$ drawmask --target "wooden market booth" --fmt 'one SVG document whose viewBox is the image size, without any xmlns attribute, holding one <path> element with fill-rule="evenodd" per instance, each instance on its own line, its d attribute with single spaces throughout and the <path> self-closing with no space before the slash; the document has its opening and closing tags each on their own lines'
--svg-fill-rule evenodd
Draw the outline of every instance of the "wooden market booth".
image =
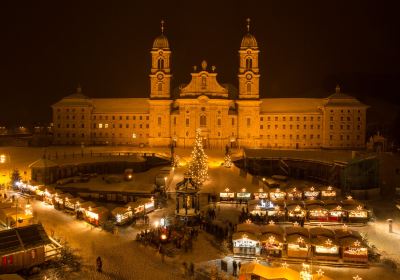
<svg viewBox="0 0 400 280">
<path fill-rule="evenodd" d="M 30 268 L 43 263 L 53 256 L 58 255 L 61 248 L 61 245 L 50 239 L 40 224 L 34 224 L 32 225 L 1 231 L 0 232 L 0 256 L 1 260 L 0 269 L 0 274 L 7 273 L 11 273 Z"/>
<path fill-rule="evenodd" d="M 369 212 L 366 208 L 364 204 L 358 201 L 351 198 L 349 199 L 348 197 L 348 199 L 341 201 L 343 207 L 347 212 L 347 216 L 348 222 L 352 222 L 367 223 L 369 219 Z"/>
<path fill-rule="evenodd" d="M 339 201 L 333 200 L 325 200 L 325 207 L 328 211 L 328 221 L 333 222 L 339 222 L 343 223 L 346 219 L 347 221 L 347 211 L 344 209 L 343 208 Z"/>
<path fill-rule="evenodd" d="M 95 207 L 93 208 L 89 206 L 87 210 L 84 211 L 84 218 L 87 222 L 96 226 L 102 225 L 108 220 L 109 216 L 109 211 L 107 208 L 103 207 Z"/>
<path fill-rule="evenodd" d="M 91 209 L 96 207 L 97 206 L 94 202 L 90 201 L 85 201 L 81 203 L 80 203 L 78 207 L 76 213 L 77 211 L 77 218 L 82 219 L 86 218 L 85 217 L 85 212 L 87 211 L 91 211 Z"/>
<path fill-rule="evenodd" d="M 133 212 L 132 208 L 128 206 L 129 207 L 124 206 L 126 207 L 118 207 L 114 208 L 111 212 L 112 217 L 116 224 L 117 225 L 123 225 L 129 223 L 133 218 Z"/>
<path fill-rule="evenodd" d="M 309 229 L 310 236 L 313 249 L 313 258 L 319 260 L 325 260 L 336 261 L 340 259 L 340 254 L 339 245 L 336 239 L 335 234 L 332 230 L 326 228 L 321 226 L 322 227 L 314 227 Z"/>
<path fill-rule="evenodd" d="M 272 188 L 274 189 L 270 189 L 269 193 L 269 197 L 272 202 L 284 201 L 286 198 L 286 192 L 283 191 L 279 188 Z"/>
<path fill-rule="evenodd" d="M 302 195 L 303 195 L 301 190 L 300 190 L 296 187 L 291 187 L 286 190 L 287 196 L 287 200 L 302 200 Z"/>
<path fill-rule="evenodd" d="M 340 191 L 336 188 L 332 186 L 323 186 L 325 187 L 320 187 L 321 195 L 321 200 L 333 200 L 337 199 L 339 192 Z"/>
<path fill-rule="evenodd" d="M 70 211 L 77 212 L 79 209 L 81 204 L 84 203 L 84 200 L 79 197 L 74 197 L 70 198 L 66 197 L 64 201 L 64 208 L 65 210 Z"/>
<path fill-rule="evenodd" d="M 310 199 L 312 200 L 306 200 L 305 203 L 306 208 L 307 212 L 307 217 L 309 221 L 320 221 L 320 222 L 329 220 L 328 219 L 328 211 L 325 207 L 323 202 L 318 200 Z"/>
<path fill-rule="evenodd" d="M 56 189 L 52 187 L 48 186 L 47 186 L 43 194 L 43 200 L 46 204 L 53 205 L 55 196 L 57 193 Z"/>
<path fill-rule="evenodd" d="M 304 204 L 299 201 L 288 201 L 286 202 L 287 216 L 289 221 L 298 221 L 304 219 L 305 219 L 307 213 L 303 205 Z"/>
<path fill-rule="evenodd" d="M 311 186 L 303 188 L 303 196 L 304 200 L 314 200 L 319 199 L 320 193 L 321 193 L 319 189 L 317 187 L 313 186 Z"/>
<path fill-rule="evenodd" d="M 311 257 L 311 246 L 309 233 L 308 229 L 300 226 L 290 226 L 285 228 L 285 236 L 287 247 L 287 256 L 290 258 L 302 258 L 306 259 Z"/>
<path fill-rule="evenodd" d="M 351 230 L 347 228 L 337 229 L 335 231 L 336 237 L 338 241 L 341 248 L 341 254 L 343 261 L 348 262 L 368 263 L 368 248 L 367 244 L 363 241 L 362 236 L 357 231 Z"/>
<path fill-rule="evenodd" d="M 259 237 L 261 248 L 261 254 L 268 256 L 277 257 L 282 257 L 283 248 L 284 242 L 284 233 L 283 228 L 279 226 L 272 223 L 271 224 L 260 226 L 260 230 L 261 234 L 260 239 Z"/>
<path fill-rule="evenodd" d="M 233 251 L 234 255 L 239 256 L 247 256 L 245 257 L 259 256 L 260 254 L 260 243 L 257 235 L 253 233 L 247 232 L 236 232 L 232 234 L 232 239 Z"/>
<path fill-rule="evenodd" d="M 272 206 L 267 209 L 268 220 L 280 221 L 285 221 L 286 219 L 286 213 L 285 202 L 284 200 L 280 200 L 280 201 L 271 202 L 270 206 Z"/>
<path fill-rule="evenodd" d="M 61 210 L 65 209 L 66 207 L 66 201 L 68 201 L 71 199 L 73 199 L 73 197 L 71 194 L 67 193 L 64 193 L 60 192 L 56 194 L 54 201 L 54 208 Z"/>
</svg>

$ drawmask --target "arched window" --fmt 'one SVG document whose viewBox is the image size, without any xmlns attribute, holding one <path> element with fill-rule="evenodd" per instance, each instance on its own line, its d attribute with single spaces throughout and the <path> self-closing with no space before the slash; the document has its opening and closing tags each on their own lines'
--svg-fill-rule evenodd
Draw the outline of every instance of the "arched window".
<svg viewBox="0 0 400 280">
<path fill-rule="evenodd" d="M 162 90 L 162 83 L 158 83 L 158 91 L 161 92 Z"/>
<path fill-rule="evenodd" d="M 159 58 L 158 61 L 158 69 L 163 69 L 164 67 L 164 60 L 161 58 Z"/>
<path fill-rule="evenodd" d="M 201 127 L 205 127 L 206 125 L 207 119 L 206 121 L 206 117 L 207 116 L 204 115 L 200 116 L 200 125 Z"/>
<path fill-rule="evenodd" d="M 247 83 L 247 93 L 251 93 L 251 83 Z"/>
<path fill-rule="evenodd" d="M 251 69 L 252 67 L 252 59 L 251 58 L 247 58 L 246 61 L 246 69 Z"/>
</svg>

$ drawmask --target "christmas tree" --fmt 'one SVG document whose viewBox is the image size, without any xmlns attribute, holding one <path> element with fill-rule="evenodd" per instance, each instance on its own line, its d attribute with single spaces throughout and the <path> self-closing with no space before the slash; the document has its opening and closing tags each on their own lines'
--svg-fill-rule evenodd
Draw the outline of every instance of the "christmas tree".
<svg viewBox="0 0 400 280">
<path fill-rule="evenodd" d="M 194 145 L 193 150 L 191 154 L 191 160 L 189 164 L 189 174 L 191 175 L 192 179 L 196 184 L 200 185 L 207 179 L 208 175 L 208 167 L 207 156 L 204 151 L 202 143 L 202 138 L 200 134 L 200 130 L 196 130 L 196 136 Z"/>
</svg>

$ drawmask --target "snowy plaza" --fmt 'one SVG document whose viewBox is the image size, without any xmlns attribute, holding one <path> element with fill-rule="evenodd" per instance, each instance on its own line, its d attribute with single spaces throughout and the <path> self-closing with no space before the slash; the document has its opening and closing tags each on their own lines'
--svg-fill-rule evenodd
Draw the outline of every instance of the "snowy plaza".
<svg viewBox="0 0 400 280">
<path fill-rule="evenodd" d="M 190 150 L 177 150 L 181 164 L 175 168 L 173 177 L 168 182 L 166 188 L 168 197 L 162 207 L 148 214 L 149 221 L 138 219 L 135 224 L 118 227 L 117 231 L 110 232 L 81 220 L 76 220 L 75 215 L 56 210 L 53 206 L 38 200 L 30 199 L 33 211 L 34 221 L 42 223 L 47 233 L 65 247 L 74 261 L 79 263 L 79 269 L 75 268 L 69 263 L 61 267 L 49 267 L 41 270 L 39 274 L 31 275 L 29 279 L 84 279 L 155 279 L 181 279 L 190 278 L 183 267 L 183 263 L 193 263 L 195 268 L 194 278 L 199 279 L 206 279 L 211 276 L 216 267 L 220 277 L 235 279 L 233 275 L 232 260 L 243 263 L 255 261 L 254 259 L 235 256 L 227 244 L 205 230 L 200 230 L 189 251 L 168 247 L 168 254 L 162 256 L 157 248 L 136 241 L 137 235 L 145 229 L 154 228 L 163 219 L 175 217 L 175 186 L 183 180 L 190 157 Z M 348 229 L 360 232 L 371 246 L 375 245 L 382 261 L 364 266 L 348 264 L 339 260 L 339 264 L 307 261 L 314 273 L 321 271 L 331 279 L 353 279 L 357 274 L 363 279 L 398 279 L 397 265 L 400 261 L 400 214 L 392 201 L 386 201 L 376 198 L 365 202 L 372 210 L 372 220 L 365 224 L 349 224 Z M 240 192 L 244 189 L 252 193 L 258 192 L 261 185 L 253 178 L 249 179 L 235 166 L 228 168 L 224 166 L 224 151 L 206 150 L 208 157 L 208 178 L 200 189 L 200 210 L 204 213 L 213 208 L 215 212 L 215 224 L 239 223 L 239 217 L 246 207 L 244 203 L 233 203 L 213 202 L 212 198 L 228 189 L 235 192 Z M 86 183 L 66 184 L 95 191 L 111 188 L 115 191 L 132 191 L 138 193 L 151 193 L 154 178 L 162 167 L 155 167 L 145 171 L 134 174 L 134 180 L 127 182 L 123 181 L 113 184 L 105 184 L 100 176 Z M 79 154 L 80 149 L 53 147 L 49 149 L 16 148 L 4 149 L 0 152 L 7 154 L 10 159 L 12 169 L 17 168 L 26 172 L 25 176 L 29 177 L 29 165 L 45 153 L 67 152 Z M 287 266 L 298 271 L 302 270 L 301 260 L 258 257 L 258 262 L 269 267 L 278 267 Z M 318 186 L 315 182 L 302 181 L 289 178 L 288 184 L 300 187 L 311 184 Z M 95 258 L 100 255 L 104 264 L 102 273 L 96 272 Z M 9 196 L 16 195 L 20 204 L 27 203 L 28 196 L 10 192 Z M 323 227 L 339 230 L 342 226 L 338 223 L 330 225 L 324 223 Z M 387 218 L 393 220 L 393 232 L 389 233 Z M 227 264 L 226 271 L 222 271 L 220 267 L 221 260 L 225 260 Z M 232 157 L 241 157 L 240 151 L 234 151 Z M 132 148 L 114 150 L 134 152 Z M 98 153 L 106 148 L 94 147 Z M 3 165 L 2 173 L 7 176 L 7 171 Z M 105 203 L 105 207 L 112 207 L 113 203 Z M 166 153 L 169 151 L 159 149 L 158 153 Z M 313 226 L 306 223 L 305 229 Z M 286 222 L 284 226 L 291 225 Z M 75 160 L 79 163 L 79 157 Z"/>
</svg>

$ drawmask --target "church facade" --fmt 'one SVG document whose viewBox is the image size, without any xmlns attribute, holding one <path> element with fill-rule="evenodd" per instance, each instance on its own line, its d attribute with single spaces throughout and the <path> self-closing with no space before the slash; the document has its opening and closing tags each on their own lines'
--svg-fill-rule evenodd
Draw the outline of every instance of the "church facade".
<svg viewBox="0 0 400 280">
<path fill-rule="evenodd" d="M 205 146 L 211 148 L 222 148 L 228 145 L 232 147 L 310 149 L 318 148 L 339 149 L 358 149 L 365 148 L 366 121 L 367 106 L 349 95 L 342 93 L 338 85 L 334 93 L 325 98 L 260 98 L 259 89 L 260 70 L 258 65 L 259 57 L 259 48 L 255 37 L 250 32 L 247 24 L 248 31 L 242 39 L 239 52 L 238 88 L 218 82 L 215 67 L 207 65 L 206 61 L 202 62 L 199 68 L 194 67 L 189 83 L 171 92 L 171 51 L 167 37 L 163 33 L 155 39 L 151 50 L 150 89 L 149 98 L 90 98 L 82 94 L 80 87 L 75 93 L 64 98 L 53 105 L 54 145 L 147 145 L 153 147 L 174 145 L 178 147 L 189 147 L 193 144 L 196 130 L 200 128 Z"/>
</svg>

